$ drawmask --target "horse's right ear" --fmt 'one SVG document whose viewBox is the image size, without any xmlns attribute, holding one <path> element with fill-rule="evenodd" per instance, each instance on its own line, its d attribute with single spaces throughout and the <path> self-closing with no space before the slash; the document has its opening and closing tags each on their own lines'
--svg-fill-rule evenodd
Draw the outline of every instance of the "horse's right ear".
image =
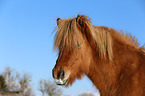
<svg viewBox="0 0 145 96">
<path fill-rule="evenodd" d="M 61 20 L 58 16 L 57 21 L 57 25 L 59 25 L 59 21 Z"/>
</svg>

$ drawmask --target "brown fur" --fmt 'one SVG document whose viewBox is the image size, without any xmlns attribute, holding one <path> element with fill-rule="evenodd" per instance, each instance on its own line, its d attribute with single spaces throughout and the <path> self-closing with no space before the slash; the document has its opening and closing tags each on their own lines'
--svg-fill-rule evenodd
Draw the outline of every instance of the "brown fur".
<svg viewBox="0 0 145 96">
<path fill-rule="evenodd" d="M 54 49 L 59 49 L 59 56 L 57 60 L 57 65 L 56 63 L 54 70 L 55 68 L 58 72 L 61 68 L 64 68 L 67 72 L 71 72 L 71 74 L 68 80 L 68 83 L 71 84 L 75 81 L 76 78 L 81 79 L 82 75 L 87 75 L 96 87 L 99 89 L 101 96 L 145 96 L 145 51 L 144 47 L 139 48 L 139 44 L 138 44 L 136 39 L 129 34 L 124 34 L 121 30 L 121 32 L 115 30 L 111 28 L 100 26 L 95 26 L 91 23 L 91 19 L 89 17 L 82 15 L 78 15 L 78 17 L 76 18 L 62 19 L 59 18 L 57 22 L 58 24 L 54 45 Z"/>
</svg>

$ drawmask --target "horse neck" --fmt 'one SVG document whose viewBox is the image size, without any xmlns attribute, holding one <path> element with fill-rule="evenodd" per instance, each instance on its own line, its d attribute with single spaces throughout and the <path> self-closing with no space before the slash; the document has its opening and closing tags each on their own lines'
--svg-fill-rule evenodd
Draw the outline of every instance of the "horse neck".
<svg viewBox="0 0 145 96">
<path fill-rule="evenodd" d="M 109 60 L 104 60 L 98 57 L 94 57 L 94 60 L 92 60 L 91 65 L 89 71 L 88 75 L 87 73 L 88 78 L 90 78 L 90 79 L 96 87 L 96 89 L 97 87 L 102 95 L 108 94 L 108 92 L 111 93 L 108 91 L 111 91 L 111 87 L 112 85 L 115 81 L 115 75 L 114 68 L 113 64 L 108 61 Z M 98 58 L 97 60 L 95 59 Z"/>
</svg>

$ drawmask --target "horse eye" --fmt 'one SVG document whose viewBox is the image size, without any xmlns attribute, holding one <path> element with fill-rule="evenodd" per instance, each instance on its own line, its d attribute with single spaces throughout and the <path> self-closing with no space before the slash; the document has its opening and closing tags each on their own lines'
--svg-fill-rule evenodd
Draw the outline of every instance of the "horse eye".
<svg viewBox="0 0 145 96">
<path fill-rule="evenodd" d="M 80 47 L 82 43 L 77 42 L 77 43 L 76 47 Z"/>
<path fill-rule="evenodd" d="M 77 47 L 81 46 L 79 45 L 81 44 L 77 43 Z"/>
</svg>

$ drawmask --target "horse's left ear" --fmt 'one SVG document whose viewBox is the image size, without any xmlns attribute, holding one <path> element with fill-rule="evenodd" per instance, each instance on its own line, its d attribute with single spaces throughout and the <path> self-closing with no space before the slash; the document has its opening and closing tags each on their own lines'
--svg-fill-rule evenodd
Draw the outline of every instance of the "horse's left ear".
<svg viewBox="0 0 145 96">
<path fill-rule="evenodd" d="M 59 21 L 61 20 L 58 16 L 57 21 L 57 25 L 59 25 Z"/>
<path fill-rule="evenodd" d="M 77 23 L 79 23 L 79 25 L 82 25 L 83 21 L 83 17 L 80 15 L 78 15 L 76 19 Z"/>
<path fill-rule="evenodd" d="M 81 28 L 82 29 L 83 28 L 85 24 L 84 19 L 81 15 L 78 15 L 76 19 L 76 21 Z"/>
</svg>

